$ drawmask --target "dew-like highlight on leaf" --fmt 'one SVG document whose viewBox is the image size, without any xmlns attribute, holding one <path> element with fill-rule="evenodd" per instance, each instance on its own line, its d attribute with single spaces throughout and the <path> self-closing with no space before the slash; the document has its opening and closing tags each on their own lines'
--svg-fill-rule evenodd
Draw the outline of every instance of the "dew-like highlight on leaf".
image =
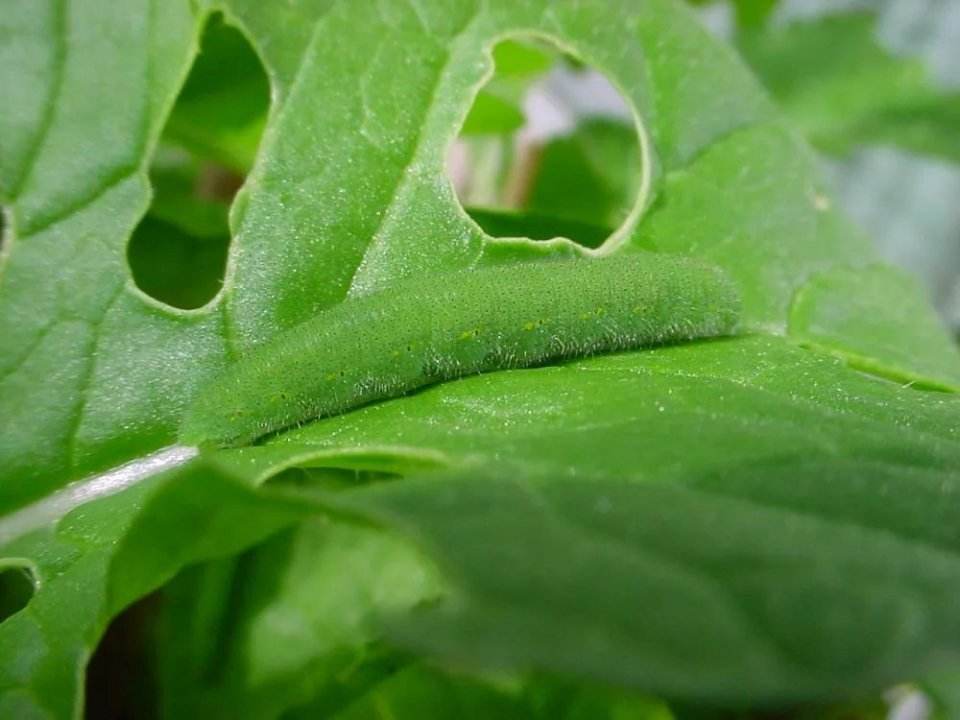
<svg viewBox="0 0 960 720">
<path fill-rule="evenodd" d="M 196 448 L 176 445 L 167 447 L 109 470 L 77 481 L 66 486 L 62 489 L 0 518 L 0 546 L 49 523 L 55 522 L 77 507 L 120 492 L 155 475 L 183 465 L 193 459 L 198 453 Z"/>
</svg>

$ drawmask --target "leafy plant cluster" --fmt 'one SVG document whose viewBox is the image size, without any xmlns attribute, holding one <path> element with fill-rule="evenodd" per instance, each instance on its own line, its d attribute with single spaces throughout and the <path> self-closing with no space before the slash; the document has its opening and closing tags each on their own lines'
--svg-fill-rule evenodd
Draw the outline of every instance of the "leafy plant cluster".
<svg viewBox="0 0 960 720">
<path fill-rule="evenodd" d="M 885 717 L 890 696 L 922 690 L 934 713 L 960 714 L 960 403 L 960 353 L 914 278 L 881 262 L 871 242 L 841 213 L 822 174 L 821 157 L 879 143 L 953 162 L 960 160 L 960 96 L 935 87 L 919 62 L 889 54 L 876 40 L 870 14 L 838 14 L 786 25 L 776 22 L 776 0 L 731 2 L 737 25 L 729 43 L 705 30 L 694 7 L 676 0 L 290 0 L 83 0 L 12 0 L 0 17 L 0 200 L 4 210 L 0 274 L 0 718 L 142 717 L 307 718 L 731 718 L 777 710 L 793 717 Z M 409 278 L 509 263 L 642 251 L 692 256 L 724 269 L 741 289 L 744 316 L 737 336 L 475 376 L 323 419 L 245 448 L 201 451 L 177 443 L 181 418 L 198 391 L 253 347 L 343 301 Z M 533 144 L 522 142 L 527 87 L 559 65 L 568 76 L 597 70 L 622 94 L 627 112 L 619 117 L 578 116 L 570 132 Z M 471 159 L 458 188 L 448 174 L 452 147 Z"/>
</svg>

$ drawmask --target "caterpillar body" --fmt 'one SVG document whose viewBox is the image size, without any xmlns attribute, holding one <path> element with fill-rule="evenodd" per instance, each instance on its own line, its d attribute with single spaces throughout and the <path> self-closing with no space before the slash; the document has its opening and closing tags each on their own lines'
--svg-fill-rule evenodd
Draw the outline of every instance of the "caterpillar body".
<svg viewBox="0 0 960 720">
<path fill-rule="evenodd" d="M 718 268 L 696 261 L 657 254 L 638 254 L 597 259 L 508 265 L 405 280 L 384 291 L 348 300 L 285 332 L 253 351 L 202 390 L 188 410 L 181 429 L 182 443 L 228 447 L 249 443 L 277 431 L 378 400 L 395 397 L 430 384 L 494 370 L 529 367 L 560 360 L 732 333 L 738 321 L 740 302 L 734 283 Z"/>
</svg>

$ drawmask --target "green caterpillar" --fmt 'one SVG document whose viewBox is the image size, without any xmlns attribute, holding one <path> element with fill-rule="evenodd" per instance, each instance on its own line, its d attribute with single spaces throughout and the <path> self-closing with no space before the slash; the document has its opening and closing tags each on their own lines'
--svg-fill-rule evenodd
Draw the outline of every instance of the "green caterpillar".
<svg viewBox="0 0 960 720">
<path fill-rule="evenodd" d="M 377 293 L 348 300 L 283 333 L 250 354 L 201 391 L 185 417 L 180 439 L 187 444 L 236 446 L 319 417 L 332 415 L 370 402 L 395 397 L 424 386 L 477 373 L 539 365 L 546 362 L 732 333 L 739 317 L 739 294 L 722 270 L 699 262 L 661 255 L 643 254 L 583 260 L 511 265 L 416 278 Z"/>
</svg>

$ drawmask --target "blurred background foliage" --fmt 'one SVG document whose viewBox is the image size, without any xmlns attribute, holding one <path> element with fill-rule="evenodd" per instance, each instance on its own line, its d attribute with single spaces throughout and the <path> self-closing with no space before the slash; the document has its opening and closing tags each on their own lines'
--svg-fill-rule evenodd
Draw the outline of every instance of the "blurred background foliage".
<svg viewBox="0 0 960 720">
<path fill-rule="evenodd" d="M 731 31 L 744 56 L 801 130 L 825 156 L 825 167 L 847 212 L 870 234 L 888 260 L 918 275 L 947 322 L 960 331 L 960 165 L 960 13 L 960 3 L 949 0 L 783 0 L 757 29 Z M 723 28 L 723 5 L 706 10 L 714 26 Z"/>
</svg>

